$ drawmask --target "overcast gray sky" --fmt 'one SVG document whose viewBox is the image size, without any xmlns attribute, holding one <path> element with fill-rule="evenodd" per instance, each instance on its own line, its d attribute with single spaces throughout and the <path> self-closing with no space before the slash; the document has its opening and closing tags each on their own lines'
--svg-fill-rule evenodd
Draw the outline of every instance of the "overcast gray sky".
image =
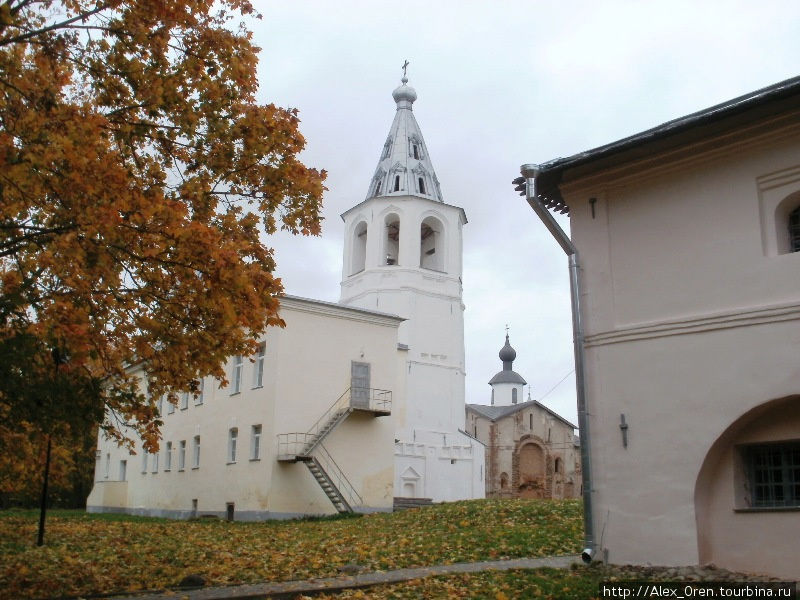
<svg viewBox="0 0 800 600">
<path fill-rule="evenodd" d="M 342 212 L 363 200 L 396 109 L 390 93 L 400 82 L 402 61 L 409 60 L 409 82 L 419 94 L 414 108 L 447 203 L 464 207 L 469 221 L 464 230 L 464 280 L 467 402 L 489 404 L 489 380 L 501 367 L 497 354 L 503 343 L 506 323 L 518 356 L 513 368 L 531 384 L 531 395 L 576 424 L 574 376 L 562 380 L 573 368 L 566 257 L 510 183 L 523 163 L 545 161 L 595 147 L 790 77 L 800 74 L 800 2 L 794 1 L 513 1 L 477 2 L 461 0 L 409 1 L 302 0 L 270 2 L 254 1 L 264 18 L 251 23 L 256 44 L 262 48 L 259 70 L 261 100 L 300 109 L 301 130 L 309 142 L 302 158 L 307 164 L 328 170 L 322 238 L 274 239 L 278 265 L 287 293 L 330 301 L 338 301 L 342 254 Z"/>
</svg>

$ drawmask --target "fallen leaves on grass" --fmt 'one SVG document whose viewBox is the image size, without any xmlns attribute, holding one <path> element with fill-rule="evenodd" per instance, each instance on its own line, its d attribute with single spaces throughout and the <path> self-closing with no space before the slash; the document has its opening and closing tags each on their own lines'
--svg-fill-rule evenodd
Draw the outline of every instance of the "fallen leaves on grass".
<svg viewBox="0 0 800 600">
<path fill-rule="evenodd" d="M 529 570 L 490 571 L 433 577 L 396 584 L 370 587 L 367 591 L 348 590 L 335 594 L 325 594 L 314 597 L 318 600 L 347 600 L 367 597 L 371 600 L 393 600 L 444 599 L 461 598 L 473 600 L 508 600 L 520 598 L 548 600 L 585 600 L 597 597 L 598 588 L 603 573 L 590 569 L 563 570 L 551 569 Z"/>
<path fill-rule="evenodd" d="M 48 521 L 48 546 L 35 547 L 36 518 L 34 512 L 0 512 L 0 599 L 52 597 L 54 589 L 64 596 L 106 594 L 173 587 L 188 573 L 200 575 L 211 585 L 337 576 L 342 565 L 355 564 L 369 571 L 483 560 L 578 553 L 582 531 L 580 501 L 483 500 L 449 503 L 391 514 L 379 513 L 356 518 L 335 520 L 275 521 L 253 523 L 214 521 L 169 521 L 157 519 L 114 518 L 78 513 L 55 513 Z"/>
</svg>

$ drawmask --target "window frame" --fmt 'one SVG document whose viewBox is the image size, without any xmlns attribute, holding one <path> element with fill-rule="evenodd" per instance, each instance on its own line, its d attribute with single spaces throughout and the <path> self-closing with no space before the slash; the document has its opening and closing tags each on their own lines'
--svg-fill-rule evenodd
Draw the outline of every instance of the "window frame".
<svg viewBox="0 0 800 600">
<path fill-rule="evenodd" d="M 186 446 L 186 440 L 179 440 L 178 459 L 178 471 L 185 471 Z"/>
<path fill-rule="evenodd" d="M 200 435 L 195 435 L 193 439 L 193 463 L 192 468 L 197 470 L 200 466 Z"/>
<path fill-rule="evenodd" d="M 232 372 L 232 390 L 231 395 L 237 394 L 241 392 L 243 369 L 243 355 L 236 355 L 233 357 Z"/>
<path fill-rule="evenodd" d="M 233 464 L 237 462 L 236 458 L 237 458 L 238 431 L 238 427 L 233 427 L 229 429 L 228 444 L 227 452 L 228 456 L 227 464 Z"/>
<path fill-rule="evenodd" d="M 171 471 L 172 459 L 172 442 L 168 440 L 165 444 L 165 454 L 164 467 L 164 471 L 167 472 Z"/>
<path fill-rule="evenodd" d="M 263 387 L 263 379 L 265 363 L 266 343 L 262 341 L 259 345 L 254 364 L 253 373 L 253 388 L 255 389 Z"/>
<path fill-rule="evenodd" d="M 202 376 L 198 381 L 198 386 L 197 395 L 194 401 L 195 406 L 203 405 L 204 401 L 204 379 Z"/>
<path fill-rule="evenodd" d="M 739 447 L 744 466 L 749 508 L 757 510 L 778 510 L 783 509 L 796 510 L 800 509 L 800 440 L 781 441 L 749 444 Z M 760 458 L 767 456 L 766 463 L 775 457 L 776 452 L 780 459 L 778 464 L 758 464 Z M 763 490 L 768 497 L 760 498 L 761 494 L 758 490 Z M 774 477 L 779 473 L 779 478 Z"/>
<path fill-rule="evenodd" d="M 789 241 L 789 253 L 800 252 L 800 205 L 793 210 L 789 212 L 787 222 Z"/>
<path fill-rule="evenodd" d="M 251 426 L 251 439 L 250 460 L 257 461 L 261 459 L 261 443 L 263 430 L 261 424 L 256 424 Z"/>
</svg>

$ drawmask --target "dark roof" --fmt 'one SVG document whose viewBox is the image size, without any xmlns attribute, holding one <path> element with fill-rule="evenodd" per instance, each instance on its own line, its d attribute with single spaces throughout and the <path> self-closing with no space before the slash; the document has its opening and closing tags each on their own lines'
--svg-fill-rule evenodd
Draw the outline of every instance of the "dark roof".
<svg viewBox="0 0 800 600">
<path fill-rule="evenodd" d="M 477 404 L 467 404 L 466 408 L 494 422 L 500 419 L 530 407 L 537 406 L 575 430 L 577 427 L 549 408 L 538 401 L 531 400 L 514 405 L 506 406 L 493 406 Z"/>
<path fill-rule="evenodd" d="M 732 129 L 768 116 L 773 116 L 784 110 L 800 108 L 800 75 L 688 115 L 672 120 L 650 129 L 605 145 L 564 158 L 558 158 L 539 165 L 536 177 L 536 193 L 542 199 L 546 207 L 556 212 L 568 213 L 568 208 L 564 202 L 559 189 L 565 171 L 579 168 L 587 173 L 594 172 L 610 165 L 631 160 L 685 144 L 688 140 L 685 132 L 691 132 L 690 139 L 697 139 L 706 137 Z"/>
<path fill-rule="evenodd" d="M 528 383 L 521 376 L 512 370 L 506 370 L 504 369 L 495 374 L 489 382 L 489 385 L 500 383 L 510 383 L 526 385 Z"/>
</svg>

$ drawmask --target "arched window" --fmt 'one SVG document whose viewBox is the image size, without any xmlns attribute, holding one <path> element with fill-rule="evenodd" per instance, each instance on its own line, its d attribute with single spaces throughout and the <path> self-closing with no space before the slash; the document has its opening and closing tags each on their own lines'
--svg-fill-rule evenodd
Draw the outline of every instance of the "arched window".
<svg viewBox="0 0 800 600">
<path fill-rule="evenodd" d="M 381 185 L 381 181 L 378 181 L 376 185 L 374 195 L 376 196 L 380 194 Z"/>
<path fill-rule="evenodd" d="M 557 473 L 562 473 L 563 469 L 562 461 L 560 457 L 556 457 L 554 463 L 554 472 Z"/>
<path fill-rule="evenodd" d="M 363 271 L 365 268 L 367 241 L 367 223 L 363 221 L 356 226 L 354 231 L 352 244 L 351 257 L 351 264 L 350 275 Z"/>
<path fill-rule="evenodd" d="M 441 247 L 443 239 L 442 235 L 443 229 L 442 223 L 437 219 L 433 217 L 428 217 L 421 223 L 420 236 L 420 267 L 438 271 L 444 271 L 444 248 Z"/>
<path fill-rule="evenodd" d="M 789 220 L 788 224 L 789 232 L 789 238 L 790 252 L 800 252 L 800 207 L 793 210 L 789 215 Z"/>
<path fill-rule="evenodd" d="M 516 388 L 512 388 L 512 404 L 516 404 L 518 400 L 518 392 Z"/>
<path fill-rule="evenodd" d="M 800 252 L 800 192 L 795 192 L 782 199 L 776 206 L 774 216 L 774 223 L 776 238 L 776 246 L 777 254 L 784 254 Z"/>
<path fill-rule="evenodd" d="M 400 191 L 400 177 L 399 175 L 395 175 L 394 186 L 394 190 L 395 192 Z"/>
<path fill-rule="evenodd" d="M 415 143 L 413 146 L 413 157 L 418 160 L 419 160 L 419 156 L 418 147 Z"/>
<path fill-rule="evenodd" d="M 399 264 L 399 250 L 400 228 L 400 221 L 398 215 L 394 214 L 386 215 L 384 222 L 383 256 L 385 261 L 383 264 L 388 265 L 395 265 Z"/>
<path fill-rule="evenodd" d="M 421 177 L 418 178 L 418 183 L 419 191 L 422 195 L 426 193 L 424 179 Z"/>
</svg>

